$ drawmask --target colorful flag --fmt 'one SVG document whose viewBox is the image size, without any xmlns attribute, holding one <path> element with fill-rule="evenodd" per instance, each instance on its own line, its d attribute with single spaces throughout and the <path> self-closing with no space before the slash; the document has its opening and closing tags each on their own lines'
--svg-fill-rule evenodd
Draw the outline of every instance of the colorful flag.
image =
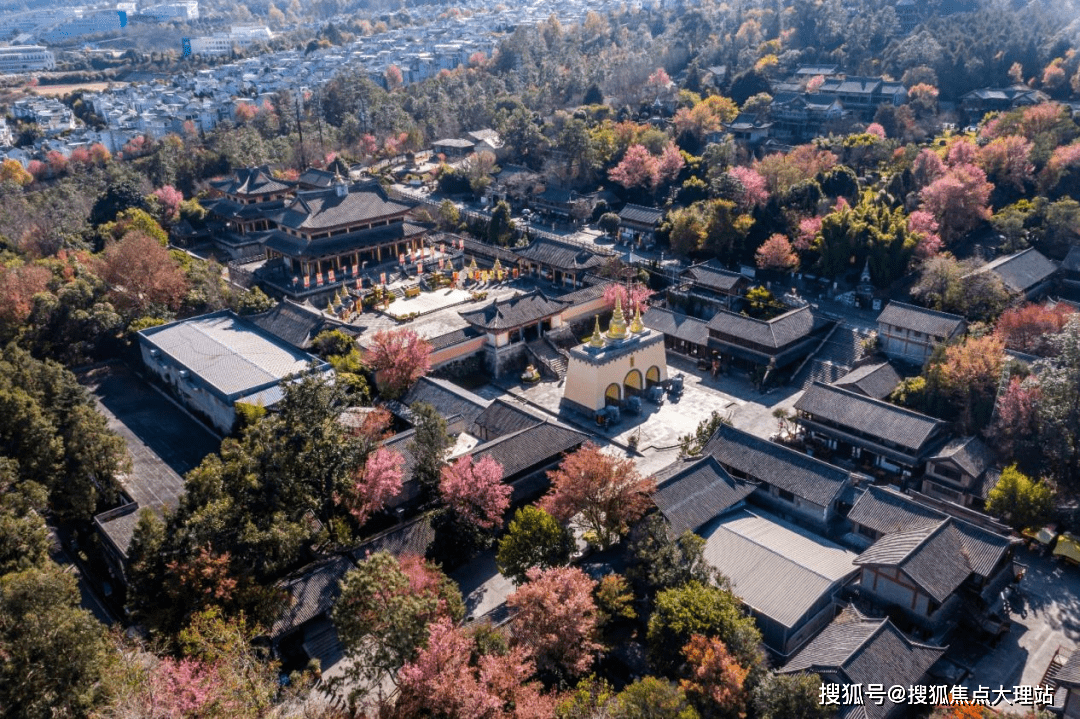
<svg viewBox="0 0 1080 719">
<path fill-rule="evenodd" d="M 399 255 L 399 264 L 404 265 L 405 263 L 405 257 L 406 257 L 404 253 L 400 254 Z"/>
<path fill-rule="evenodd" d="M 316 283 L 319 287 L 323 284 L 323 276 L 321 272 L 321 271 L 316 273 Z"/>
<path fill-rule="evenodd" d="M 311 279 L 310 276 L 305 275 L 303 279 L 304 287 L 306 289 L 310 287 L 310 283 Z"/>
<path fill-rule="evenodd" d="M 335 274 L 333 269 L 328 270 L 328 281 L 333 284 L 336 280 L 335 279 Z"/>
<path fill-rule="evenodd" d="M 354 264 L 353 267 L 353 275 L 355 276 L 359 275 L 360 268 L 358 264 Z"/>
<path fill-rule="evenodd" d="M 356 287 L 359 291 L 363 287 L 362 278 L 358 277 L 357 276 L 356 283 Z"/>
<path fill-rule="evenodd" d="M 422 262 L 417 262 L 417 274 L 422 276 L 423 272 L 423 266 Z"/>
</svg>

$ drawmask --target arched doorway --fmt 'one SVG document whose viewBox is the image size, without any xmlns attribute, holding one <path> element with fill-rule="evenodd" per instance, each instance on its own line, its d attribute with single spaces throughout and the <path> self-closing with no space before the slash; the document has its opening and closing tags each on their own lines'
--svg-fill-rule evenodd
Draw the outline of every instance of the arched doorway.
<svg viewBox="0 0 1080 719">
<path fill-rule="evenodd" d="M 642 377 L 640 370 L 636 369 L 632 369 L 627 374 L 624 380 L 625 391 L 628 396 L 635 396 L 640 394 L 643 388 Z"/>
<path fill-rule="evenodd" d="M 651 366 L 646 372 L 645 378 L 646 380 L 646 387 L 650 388 L 654 385 L 659 383 L 660 379 L 660 370 L 658 366 Z"/>
<path fill-rule="evenodd" d="M 607 388 L 605 395 L 605 406 L 609 406 L 613 405 L 617 406 L 621 406 L 621 387 L 616 383 L 612 383 Z"/>
</svg>

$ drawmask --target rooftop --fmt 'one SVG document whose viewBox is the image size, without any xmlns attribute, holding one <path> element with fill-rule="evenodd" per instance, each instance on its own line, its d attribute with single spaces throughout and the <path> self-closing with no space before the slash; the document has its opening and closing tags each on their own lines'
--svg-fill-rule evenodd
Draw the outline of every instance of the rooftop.
<svg viewBox="0 0 1080 719">
<path fill-rule="evenodd" d="M 945 423 L 937 419 L 838 387 L 815 382 L 804 393 L 794 405 L 795 410 L 811 415 L 813 419 L 823 419 L 839 426 L 891 442 L 905 450 L 917 452 L 923 449 L 936 432 L 944 428 Z"/>
<path fill-rule="evenodd" d="M 760 320 L 726 310 L 720 308 L 708 324 L 709 330 L 765 347 L 779 349 L 809 336 L 818 324 L 809 306 L 791 310 L 769 320 Z"/>
<path fill-rule="evenodd" d="M 705 559 L 731 580 L 733 592 L 749 607 L 787 627 L 794 627 L 823 595 L 838 583 L 855 573 L 854 553 L 762 511 L 744 509 L 721 518 L 714 524 L 705 528 L 701 533 L 706 540 Z"/>
<path fill-rule="evenodd" d="M 752 483 L 732 478 L 713 457 L 706 457 L 692 462 L 679 461 L 657 475 L 657 489 L 653 496 L 653 501 L 667 520 L 673 535 L 680 536 L 686 531 L 694 531 L 742 501 L 754 491 L 756 486 Z"/>
<path fill-rule="evenodd" d="M 976 272 L 992 272 L 1000 277 L 1006 288 L 1015 293 L 1025 293 L 1050 277 L 1057 271 L 1057 265 L 1033 248 L 1029 248 L 1018 253 L 997 258 L 976 270 Z"/>
<path fill-rule="evenodd" d="M 643 322 L 647 328 L 678 339 L 700 345 L 706 345 L 708 341 L 708 326 L 705 321 L 667 309 L 654 307 L 649 307 L 642 317 Z"/>
<path fill-rule="evenodd" d="M 749 279 L 739 273 L 724 269 L 714 261 L 710 261 L 692 266 L 683 271 L 682 276 L 688 278 L 696 284 L 711 290 L 727 293 L 733 293 L 740 285 L 749 284 Z"/>
<path fill-rule="evenodd" d="M 587 270 L 604 265 L 605 257 L 583 246 L 568 242 L 564 242 L 544 237 L 536 239 L 526 247 L 515 251 L 516 256 L 544 265 L 548 265 L 562 270 L 573 271 Z"/>
<path fill-rule="evenodd" d="M 885 399 L 893 392 L 903 379 L 887 361 L 882 363 L 869 364 L 858 367 L 835 381 L 833 385 L 877 399 Z"/>
<path fill-rule="evenodd" d="M 145 343 L 165 354 L 210 385 L 226 398 L 237 398 L 280 381 L 288 376 L 305 372 L 313 361 L 327 367 L 313 356 L 297 349 L 227 310 L 143 330 L 139 333 Z"/>
<path fill-rule="evenodd" d="M 391 200 L 376 182 L 354 184 L 341 194 L 334 188 L 302 191 L 297 194 L 274 219 L 277 224 L 296 230 L 321 230 L 405 214 L 412 206 Z"/>
<path fill-rule="evenodd" d="M 876 319 L 879 324 L 885 324 L 919 332 L 936 337 L 948 337 L 965 323 L 964 318 L 957 315 L 928 309 L 904 303 L 891 301 Z"/>
<path fill-rule="evenodd" d="M 478 310 L 460 313 L 462 318 L 471 325 L 485 330 L 499 330 L 510 329 L 534 322 L 560 313 L 568 305 L 561 300 L 550 298 L 540 289 L 505 300 L 498 301 Z"/>
</svg>

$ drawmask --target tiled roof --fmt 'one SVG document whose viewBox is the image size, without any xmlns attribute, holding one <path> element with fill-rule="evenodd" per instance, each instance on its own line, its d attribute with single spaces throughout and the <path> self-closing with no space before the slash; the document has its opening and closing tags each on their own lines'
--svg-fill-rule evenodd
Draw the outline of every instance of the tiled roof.
<svg viewBox="0 0 1080 719">
<path fill-rule="evenodd" d="M 1055 676 L 1056 682 L 1073 687 L 1080 687 L 1080 649 L 1074 651 Z"/>
<path fill-rule="evenodd" d="M 664 215 L 664 210 L 657 208 L 647 207 L 631 204 L 626 204 L 619 212 L 620 219 L 633 222 L 650 225 L 655 225 L 660 223 Z"/>
<path fill-rule="evenodd" d="M 786 627 L 794 627 L 822 596 L 856 571 L 853 561 L 856 555 L 826 540 L 764 512 L 743 509 L 722 517 L 699 533 L 706 539 L 705 560 L 732 581 L 733 592 L 749 607 Z"/>
<path fill-rule="evenodd" d="M 802 453 L 727 425 L 722 425 L 705 445 L 702 452 L 715 458 L 723 465 L 757 480 L 777 487 L 823 507 L 831 505 L 850 480 L 849 472 Z"/>
<path fill-rule="evenodd" d="M 944 652 L 945 648 L 922 644 L 911 641 L 887 619 L 873 619 L 864 616 L 849 606 L 800 651 L 779 672 L 784 673 L 813 672 L 843 684 L 882 684 L 886 687 L 897 685 L 907 686 L 917 684 Z M 881 707 L 869 700 L 862 706 L 853 707 L 855 713 L 841 713 L 843 718 L 864 717 L 871 719 L 883 719 L 896 711 L 897 706 L 887 700 Z"/>
<path fill-rule="evenodd" d="M 569 303 L 573 305 L 587 302 L 600 297 L 603 295 L 609 283 L 605 281 L 600 281 L 559 296 L 558 300 Z"/>
<path fill-rule="evenodd" d="M 855 560 L 858 565 L 898 567 L 931 597 L 940 603 L 947 599 L 958 586 L 973 572 L 964 555 L 964 549 L 958 533 L 952 528 L 952 519 L 945 519 L 934 525 L 901 531 L 882 537 Z"/>
<path fill-rule="evenodd" d="M 861 494 L 848 514 L 849 521 L 859 524 L 882 534 L 888 534 L 904 530 L 936 525 L 946 516 L 942 513 L 918 503 L 898 492 L 884 487 L 871 485 Z"/>
<path fill-rule="evenodd" d="M 213 387 L 226 397 L 239 396 L 279 381 L 287 376 L 305 372 L 316 358 L 289 345 L 229 311 L 223 311 L 144 330 L 139 333 L 147 343 Z"/>
<path fill-rule="evenodd" d="M 573 271 L 585 270 L 601 266 L 605 260 L 603 256 L 584 247 L 576 244 L 557 241 L 549 238 L 543 237 L 534 240 L 531 244 L 524 248 L 515 250 L 515 254 L 520 257 L 540 264 L 554 267 L 562 270 Z"/>
<path fill-rule="evenodd" d="M 298 178 L 298 182 L 300 186 L 313 189 L 322 189 L 329 188 L 333 183 L 335 179 L 335 173 L 327 170 L 313 168 L 309 168 L 302 173 Z"/>
<path fill-rule="evenodd" d="M 475 418 L 485 410 L 490 402 L 469 391 L 443 379 L 422 376 L 399 401 L 406 407 L 410 407 L 416 402 L 426 403 L 434 407 L 443 418 L 458 415 L 465 421 L 466 426 L 471 425 Z"/>
<path fill-rule="evenodd" d="M 428 548 L 435 537 L 435 531 L 429 514 L 387 531 L 365 542 L 349 553 L 355 562 L 363 561 L 369 554 L 385 551 L 398 558 L 406 556 L 425 556 Z"/>
<path fill-rule="evenodd" d="M 482 333 L 471 326 L 467 326 L 426 340 L 431 346 L 433 351 L 437 351 L 473 339 L 482 335 Z"/>
<path fill-rule="evenodd" d="M 457 138 L 448 138 L 435 141 L 431 144 L 434 148 L 443 147 L 447 147 L 463 149 L 472 149 L 475 145 L 474 141 Z"/>
<path fill-rule="evenodd" d="M 1076 273 L 1080 271 L 1080 246 L 1072 246 L 1061 264 L 1061 269 L 1067 271 Z"/>
<path fill-rule="evenodd" d="M 745 499 L 756 489 L 754 484 L 732 478 L 714 458 L 706 457 L 693 462 L 676 462 L 668 472 L 661 472 L 656 478 L 658 486 L 653 496 L 653 501 L 667 520 L 673 534 L 678 536 L 689 530 L 694 531 Z"/>
<path fill-rule="evenodd" d="M 749 283 L 749 279 L 739 273 L 724 269 L 712 261 L 689 267 L 681 275 L 688 278 L 696 284 L 711 290 L 727 293 L 735 292 L 738 287 Z"/>
<path fill-rule="evenodd" d="M 998 258 L 977 269 L 976 272 L 993 272 L 999 276 L 1008 290 L 1018 293 L 1024 293 L 1047 279 L 1057 271 L 1057 266 L 1034 248 L 1029 248 L 1015 254 Z"/>
<path fill-rule="evenodd" d="M 503 436 L 474 448 L 470 453 L 476 459 L 489 455 L 503 466 L 504 478 L 510 478 L 535 466 L 556 460 L 565 452 L 575 449 L 589 439 L 588 435 L 560 424 L 549 421 L 544 422 Z"/>
<path fill-rule="evenodd" d="M 268 234 L 265 246 L 270 249 L 276 250 L 287 256 L 301 258 L 318 258 L 336 255 L 352 250 L 384 245 L 424 234 L 426 229 L 406 221 L 353 231 L 344 234 L 311 240 L 291 235 L 279 230 L 272 231 Z"/>
<path fill-rule="evenodd" d="M 651 307 L 641 316 L 646 327 L 672 337 L 700 345 L 706 345 L 708 341 L 708 327 L 706 322 L 668 309 Z"/>
<path fill-rule="evenodd" d="M 288 605 L 274 622 L 270 634 L 276 638 L 299 627 L 306 622 L 330 611 L 340 594 L 341 588 L 340 582 L 355 565 L 347 556 L 333 556 L 303 569 L 278 583 L 277 587 L 288 595 Z"/>
<path fill-rule="evenodd" d="M 325 330 L 340 329 L 349 334 L 354 334 L 355 330 L 348 325 L 334 321 L 302 305 L 286 300 L 265 312 L 247 317 L 250 321 L 259 327 L 282 340 L 300 349 L 308 349 L 316 336 Z"/>
<path fill-rule="evenodd" d="M 853 370 L 832 383 L 839 387 L 877 399 L 884 399 L 892 393 L 901 381 L 901 377 L 888 362 L 864 365 Z"/>
<path fill-rule="evenodd" d="M 836 387 L 814 382 L 794 405 L 797 411 L 808 413 L 816 419 L 823 419 L 845 428 L 886 440 L 908 450 L 916 452 L 920 451 L 938 430 L 945 426 L 942 421 L 913 411 Z"/>
<path fill-rule="evenodd" d="M 465 237 L 464 248 L 466 263 L 473 256 L 490 259 L 493 263 L 495 259 L 499 259 L 501 264 L 513 266 L 517 264 L 519 257 L 511 250 L 488 243 L 469 237 Z M 460 239 L 455 236 L 448 236 L 449 240 L 454 241 Z M 436 236 L 433 240 L 440 241 L 440 237 Z"/>
<path fill-rule="evenodd" d="M 405 214 L 412 206 L 391 200 L 376 182 L 353 186 L 346 194 L 339 195 L 335 189 L 301 191 L 274 219 L 277 224 L 290 228 L 317 231 Z"/>
<path fill-rule="evenodd" d="M 518 295 L 507 300 L 498 301 L 478 310 L 460 313 L 461 317 L 472 325 L 482 329 L 493 330 L 512 328 L 549 317 L 561 312 L 568 305 L 560 300 L 550 298 L 540 290 L 535 290 L 526 294 Z"/>
<path fill-rule="evenodd" d="M 501 398 L 493 401 L 473 419 L 474 426 L 478 432 L 494 438 L 504 436 L 541 423 L 545 420 L 520 406 Z"/>
<path fill-rule="evenodd" d="M 876 319 L 879 324 L 885 324 L 919 332 L 936 337 L 948 337 L 965 323 L 964 317 L 948 313 L 928 309 L 904 303 L 891 301 Z"/>
<path fill-rule="evenodd" d="M 952 440 L 930 459 L 948 459 L 954 462 L 967 474 L 978 479 L 992 464 L 992 457 L 989 449 L 978 437 L 971 436 Z"/>
<path fill-rule="evenodd" d="M 265 166 L 238 169 L 233 171 L 233 177 L 210 183 L 216 188 L 231 195 L 248 195 L 269 194 L 288 190 L 293 187 L 293 183 L 276 180 L 271 174 L 269 166 Z"/>
<path fill-rule="evenodd" d="M 720 308 L 708 324 L 709 329 L 731 337 L 744 339 L 756 345 L 778 349 L 808 337 L 816 327 L 816 320 L 809 306 L 791 310 L 768 321 L 755 319 Z"/>
</svg>

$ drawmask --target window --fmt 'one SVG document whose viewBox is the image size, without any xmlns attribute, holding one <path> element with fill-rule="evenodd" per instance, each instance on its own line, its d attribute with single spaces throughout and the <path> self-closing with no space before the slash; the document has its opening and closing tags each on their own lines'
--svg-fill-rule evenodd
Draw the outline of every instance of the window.
<svg viewBox="0 0 1080 719">
<path fill-rule="evenodd" d="M 785 501 L 790 502 L 794 502 L 795 496 L 792 492 L 782 489 L 778 488 L 777 492 L 779 497 Z"/>
</svg>

